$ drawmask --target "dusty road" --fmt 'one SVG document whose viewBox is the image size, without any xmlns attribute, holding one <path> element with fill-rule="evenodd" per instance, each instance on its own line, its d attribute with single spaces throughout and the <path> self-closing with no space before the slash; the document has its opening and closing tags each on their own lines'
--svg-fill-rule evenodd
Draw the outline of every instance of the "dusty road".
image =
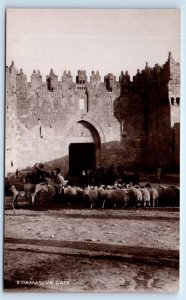
<svg viewBox="0 0 186 300">
<path fill-rule="evenodd" d="M 4 259 L 5 291 L 42 291 L 73 292 L 77 291 L 94 292 L 98 291 L 113 292 L 176 292 L 178 288 L 179 271 L 178 267 L 179 261 L 179 210 L 170 208 L 159 209 L 152 209 L 110 210 L 75 210 L 61 209 L 38 211 L 21 209 L 15 210 L 5 210 L 5 244 Z"/>
</svg>

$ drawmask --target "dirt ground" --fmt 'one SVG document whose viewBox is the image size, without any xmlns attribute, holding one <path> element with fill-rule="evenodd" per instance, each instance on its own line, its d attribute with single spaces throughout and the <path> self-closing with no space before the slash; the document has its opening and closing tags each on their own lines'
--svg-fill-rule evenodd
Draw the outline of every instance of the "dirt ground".
<svg viewBox="0 0 186 300">
<path fill-rule="evenodd" d="M 5 291 L 30 292 L 36 291 L 61 292 L 177 292 L 179 283 L 179 210 L 175 208 L 157 208 L 113 210 L 65 209 L 58 208 L 49 210 L 37 210 L 18 209 L 14 211 L 10 209 L 5 209 L 5 232 L 4 261 Z"/>
</svg>

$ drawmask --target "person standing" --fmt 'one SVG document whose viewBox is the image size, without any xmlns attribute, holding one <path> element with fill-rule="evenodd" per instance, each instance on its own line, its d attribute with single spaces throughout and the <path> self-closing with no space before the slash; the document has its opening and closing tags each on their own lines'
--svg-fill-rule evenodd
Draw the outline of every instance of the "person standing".
<svg viewBox="0 0 186 300">
<path fill-rule="evenodd" d="M 160 185 L 162 178 L 162 169 L 161 168 L 157 168 L 156 173 L 157 171 L 156 175 L 157 177 L 157 181 Z"/>
<path fill-rule="evenodd" d="M 56 170 L 56 179 L 58 186 L 58 194 L 59 198 L 63 197 L 64 193 L 64 188 L 65 186 L 68 182 L 68 180 L 65 180 L 61 172 L 61 169 L 59 168 L 54 169 Z"/>
</svg>

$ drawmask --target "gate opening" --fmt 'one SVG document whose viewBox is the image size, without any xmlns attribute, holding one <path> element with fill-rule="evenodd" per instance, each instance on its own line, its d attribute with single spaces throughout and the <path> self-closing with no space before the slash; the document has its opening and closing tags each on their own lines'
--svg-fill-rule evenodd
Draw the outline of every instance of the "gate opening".
<svg viewBox="0 0 186 300">
<path fill-rule="evenodd" d="M 71 143 L 69 147 L 69 175 L 72 176 L 76 176 L 80 174 L 83 170 L 94 170 L 96 165 L 95 144 L 93 143 Z"/>
</svg>

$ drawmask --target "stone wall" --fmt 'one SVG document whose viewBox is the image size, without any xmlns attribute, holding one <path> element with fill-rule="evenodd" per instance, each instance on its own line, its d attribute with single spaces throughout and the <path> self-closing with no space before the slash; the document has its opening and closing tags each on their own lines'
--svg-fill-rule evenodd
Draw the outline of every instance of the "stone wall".
<svg viewBox="0 0 186 300">
<path fill-rule="evenodd" d="M 7 68 L 6 91 L 6 173 L 13 171 L 31 167 L 37 162 L 47 163 L 51 168 L 58 163 L 66 175 L 69 165 L 69 144 L 74 143 L 86 143 L 93 142 L 96 146 L 96 167 L 105 167 L 123 165 L 126 169 L 133 170 L 137 168 L 153 168 L 164 161 L 168 167 L 171 163 L 171 136 L 171 124 L 178 121 L 179 115 L 174 106 L 169 102 L 174 92 L 174 97 L 178 98 L 179 88 L 179 67 L 170 54 L 168 60 L 162 67 L 157 65 L 153 68 L 149 68 L 147 63 L 144 70 L 137 72 L 132 81 L 127 71 L 121 73 L 118 82 L 112 73 L 105 75 L 103 83 L 98 71 L 92 72 L 89 83 L 85 70 L 79 70 L 74 82 L 70 71 L 64 71 L 60 82 L 58 77 L 52 69 L 44 82 L 39 71 L 34 70 L 29 83 L 22 69 L 18 72 L 13 64 Z"/>
</svg>

